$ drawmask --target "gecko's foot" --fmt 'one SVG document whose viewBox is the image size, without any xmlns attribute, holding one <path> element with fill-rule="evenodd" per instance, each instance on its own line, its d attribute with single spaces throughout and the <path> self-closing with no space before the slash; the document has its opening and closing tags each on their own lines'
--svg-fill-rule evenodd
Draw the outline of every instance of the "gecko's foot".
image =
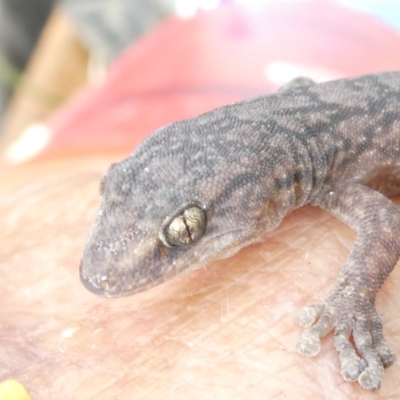
<svg viewBox="0 0 400 400">
<path fill-rule="evenodd" d="M 295 348 L 301 353 L 310 356 L 316 355 L 319 351 L 321 346 L 320 339 L 334 329 L 334 343 L 339 355 L 343 378 L 348 381 L 358 381 L 361 386 L 369 390 L 379 389 L 385 368 L 393 364 L 395 357 L 389 348 L 382 334 L 382 324 L 373 304 L 360 297 L 353 301 L 338 295 L 328 299 L 325 304 L 313 305 L 304 308 L 299 318 L 299 323 L 306 328 Z M 349 340 L 352 334 L 354 344 Z"/>
</svg>

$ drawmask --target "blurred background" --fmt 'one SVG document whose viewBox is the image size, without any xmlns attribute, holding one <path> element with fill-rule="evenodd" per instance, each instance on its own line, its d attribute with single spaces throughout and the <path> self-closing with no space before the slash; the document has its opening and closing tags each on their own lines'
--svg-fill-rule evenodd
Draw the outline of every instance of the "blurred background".
<svg viewBox="0 0 400 400">
<path fill-rule="evenodd" d="M 270 92 L 296 76 L 305 75 L 321 81 L 383 70 L 400 69 L 400 2 L 396 0 L 312 1 L 242 0 L 0 0 L 0 152 L 3 162 L 18 163 L 38 157 L 54 157 L 107 152 L 129 153 L 140 140 L 154 129 L 176 119 L 187 118 L 226 103 Z"/>
</svg>

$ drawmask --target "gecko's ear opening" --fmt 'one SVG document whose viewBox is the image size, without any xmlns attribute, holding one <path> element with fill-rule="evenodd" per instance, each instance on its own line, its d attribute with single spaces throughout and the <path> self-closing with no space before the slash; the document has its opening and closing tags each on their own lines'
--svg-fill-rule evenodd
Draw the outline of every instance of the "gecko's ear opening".
<svg viewBox="0 0 400 400">
<path fill-rule="evenodd" d="M 196 242 L 201 238 L 205 231 L 207 221 L 205 211 L 197 205 L 190 204 L 178 213 L 172 218 L 167 218 L 162 225 L 160 230 L 159 237 L 163 244 L 168 247 L 182 247 Z"/>
</svg>

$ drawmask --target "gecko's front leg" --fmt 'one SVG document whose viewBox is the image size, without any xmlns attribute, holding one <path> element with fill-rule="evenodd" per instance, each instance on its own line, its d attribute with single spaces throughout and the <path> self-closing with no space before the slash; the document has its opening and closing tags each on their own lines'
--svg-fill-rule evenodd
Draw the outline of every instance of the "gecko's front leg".
<svg viewBox="0 0 400 400">
<path fill-rule="evenodd" d="M 361 386 L 370 390 L 379 389 L 384 369 L 394 362 L 396 356 L 390 351 L 382 332 L 382 324 L 374 305 L 377 292 L 400 258 L 400 212 L 391 201 L 376 191 L 357 183 L 352 182 L 339 186 L 315 202 L 330 212 L 357 231 L 357 238 L 349 256 L 341 272 L 333 294 L 322 304 L 305 307 L 299 319 L 300 324 L 307 328 L 297 344 L 297 351 L 310 356 L 316 355 L 320 349 L 320 338 L 335 329 L 334 342 L 340 358 L 342 374 L 345 379 L 351 381 L 358 380 Z M 349 339 L 352 335 L 355 347 Z"/>
</svg>

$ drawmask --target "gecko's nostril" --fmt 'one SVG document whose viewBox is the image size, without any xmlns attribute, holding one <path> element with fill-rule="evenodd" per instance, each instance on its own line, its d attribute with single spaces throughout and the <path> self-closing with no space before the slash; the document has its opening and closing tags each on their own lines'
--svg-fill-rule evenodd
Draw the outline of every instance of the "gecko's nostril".
<svg viewBox="0 0 400 400">
<path fill-rule="evenodd" d="M 109 294 L 114 294 L 116 293 L 113 293 L 118 291 L 118 281 L 116 277 L 104 275 L 100 277 L 99 281 L 99 285 L 106 295 Z"/>
</svg>

